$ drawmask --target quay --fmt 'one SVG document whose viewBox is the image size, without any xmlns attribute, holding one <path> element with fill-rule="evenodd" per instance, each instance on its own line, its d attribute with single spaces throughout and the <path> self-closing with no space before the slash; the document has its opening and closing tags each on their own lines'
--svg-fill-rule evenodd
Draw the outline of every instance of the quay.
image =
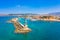
<svg viewBox="0 0 60 40">
<path fill-rule="evenodd" d="M 26 25 L 23 25 L 17 21 L 18 19 L 19 18 L 15 18 L 10 21 L 14 24 L 15 28 L 15 33 L 27 33 L 31 31 L 30 27 L 29 29 L 26 23 Z"/>
</svg>

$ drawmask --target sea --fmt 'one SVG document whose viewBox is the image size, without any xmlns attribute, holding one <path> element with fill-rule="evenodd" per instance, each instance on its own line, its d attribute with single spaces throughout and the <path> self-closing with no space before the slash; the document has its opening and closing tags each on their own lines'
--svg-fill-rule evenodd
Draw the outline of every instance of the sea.
<svg viewBox="0 0 60 40">
<path fill-rule="evenodd" d="M 11 18 L 16 18 L 18 16 L 0 16 L 0 40 L 60 40 L 60 22 L 53 21 L 55 22 L 51 21 L 45 21 L 39 20 L 33 21 L 29 19 L 26 20 L 27 22 L 28 27 L 32 30 L 31 32 L 24 34 L 19 33 L 15 33 L 15 28 L 13 24 L 14 23 L 9 23 L 6 21 L 13 19 Z M 18 21 L 24 25 L 25 21 L 25 18 L 19 18 Z"/>
</svg>

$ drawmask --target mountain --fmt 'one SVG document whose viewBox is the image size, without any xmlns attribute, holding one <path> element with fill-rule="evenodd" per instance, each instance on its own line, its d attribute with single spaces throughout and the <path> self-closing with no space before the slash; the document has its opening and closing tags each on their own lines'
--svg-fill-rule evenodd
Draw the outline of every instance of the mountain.
<svg viewBox="0 0 60 40">
<path fill-rule="evenodd" d="M 59 16 L 60 16 L 60 12 L 56 12 L 52 13 L 48 13 L 48 15 Z"/>
</svg>

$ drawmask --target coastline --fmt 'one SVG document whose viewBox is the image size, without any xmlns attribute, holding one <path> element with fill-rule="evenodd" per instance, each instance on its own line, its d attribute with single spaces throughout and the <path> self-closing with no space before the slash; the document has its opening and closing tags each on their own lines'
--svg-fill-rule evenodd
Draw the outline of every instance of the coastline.
<svg viewBox="0 0 60 40">
<path fill-rule="evenodd" d="M 48 21 L 53 21 L 60 22 L 60 20 L 54 19 L 41 19 L 39 20 Z"/>
</svg>

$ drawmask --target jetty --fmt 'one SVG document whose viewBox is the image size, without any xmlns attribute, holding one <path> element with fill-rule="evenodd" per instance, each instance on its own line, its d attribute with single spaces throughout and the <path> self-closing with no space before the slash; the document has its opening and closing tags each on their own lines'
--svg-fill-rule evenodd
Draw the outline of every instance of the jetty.
<svg viewBox="0 0 60 40">
<path fill-rule="evenodd" d="M 19 19 L 18 18 L 15 18 L 10 21 L 14 24 L 15 28 L 15 33 L 27 33 L 31 31 L 30 27 L 29 29 L 27 25 L 28 24 L 24 25 L 18 22 L 20 21 L 16 21 Z"/>
</svg>

